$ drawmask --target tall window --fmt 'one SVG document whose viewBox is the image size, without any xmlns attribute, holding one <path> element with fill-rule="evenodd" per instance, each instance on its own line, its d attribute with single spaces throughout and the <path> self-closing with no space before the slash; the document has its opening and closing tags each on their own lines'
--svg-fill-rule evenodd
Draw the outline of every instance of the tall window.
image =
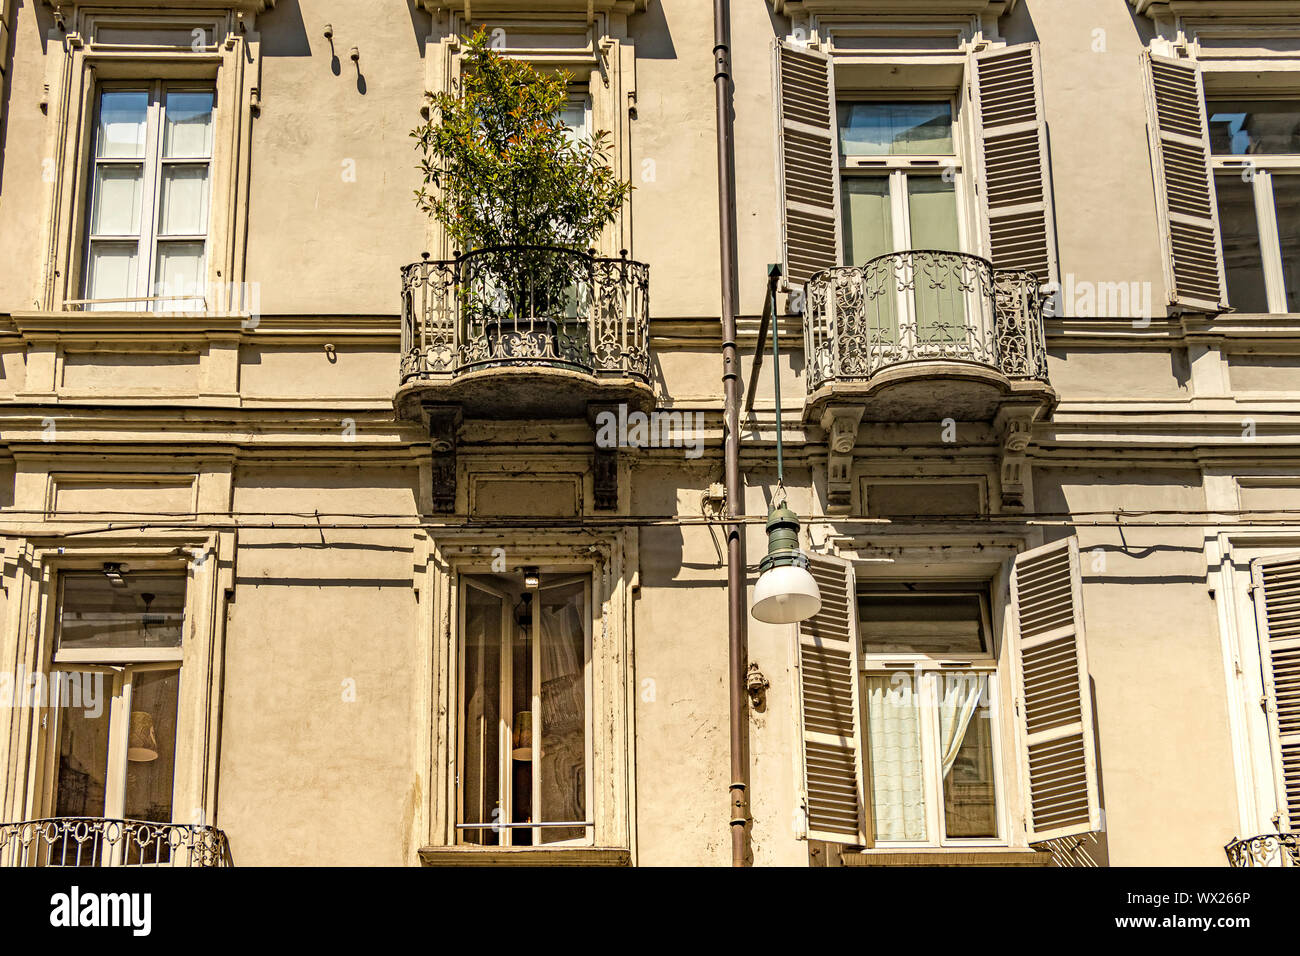
<svg viewBox="0 0 1300 956">
<path fill-rule="evenodd" d="M 956 178 L 960 171 L 954 143 L 952 102 L 875 102 L 841 101 L 838 108 L 840 156 L 843 205 L 845 264 L 858 266 L 877 256 L 901 250 L 922 249 L 957 251 L 961 249 L 956 196 Z"/>
<path fill-rule="evenodd" d="M 1211 148 L 1230 305 L 1238 311 L 1260 313 L 1300 313 L 1300 100 L 1208 100 L 1207 109 L 1210 125 Z"/>
<path fill-rule="evenodd" d="M 492 575 L 465 576 L 461 585 L 459 715 L 458 827 L 460 842 L 479 845 L 520 846 L 590 842 L 588 775 L 590 760 L 588 665 L 590 654 L 590 577 L 535 573 L 524 576 Z"/>
<path fill-rule="evenodd" d="M 99 91 L 83 289 L 87 309 L 194 310 L 204 305 L 213 131 L 214 91 L 209 87 L 156 81 L 148 84 L 106 85 Z"/>
<path fill-rule="evenodd" d="M 861 266 L 881 255 L 908 251 L 954 253 L 962 249 L 957 191 L 961 168 L 954 138 L 953 104 L 947 100 L 907 102 L 840 101 L 838 110 L 844 264 Z M 883 260 L 867 274 L 867 318 L 875 345 L 913 349 L 934 345 L 967 344 L 968 298 L 976 285 L 963 258 L 918 254 Z"/>
<path fill-rule="evenodd" d="M 52 720 L 48 728 L 56 757 L 49 769 L 52 779 L 50 810 L 57 817 L 98 817 L 172 823 L 177 719 L 186 580 L 184 572 L 130 572 L 108 565 L 105 571 L 68 571 L 60 574 L 55 639 L 51 671 Z"/>
<path fill-rule="evenodd" d="M 858 596 L 863 675 L 867 787 L 876 844 L 940 845 L 966 842 L 993 843 L 1000 839 L 997 776 L 996 662 L 990 640 L 985 593 L 970 591 L 897 592 L 860 589 Z"/>
</svg>

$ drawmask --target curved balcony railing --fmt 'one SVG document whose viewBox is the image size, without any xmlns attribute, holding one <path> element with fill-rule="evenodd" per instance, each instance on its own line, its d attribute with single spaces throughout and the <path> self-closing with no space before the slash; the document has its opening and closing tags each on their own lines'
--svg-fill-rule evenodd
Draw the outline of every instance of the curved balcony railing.
<svg viewBox="0 0 1300 956">
<path fill-rule="evenodd" d="M 1280 832 L 1239 838 L 1226 845 L 1225 850 L 1232 867 L 1300 867 L 1300 832 Z"/>
<path fill-rule="evenodd" d="M 232 865 L 225 833 L 216 827 L 89 817 L 61 817 L 0 824 L 0 866 L 48 866 L 81 867 L 134 866 L 219 867 Z"/>
<path fill-rule="evenodd" d="M 507 246 L 482 249 L 442 261 L 425 259 L 402 268 L 403 309 L 401 382 L 405 384 L 423 377 L 442 377 L 497 366 L 554 366 L 596 375 L 627 376 L 649 382 L 648 319 L 648 265 L 626 258 L 605 258 L 562 248 L 538 246 Z"/>
<path fill-rule="evenodd" d="M 866 381 L 882 370 L 905 363 L 935 361 L 971 363 L 995 369 L 1010 379 L 1046 381 L 1047 373 L 1042 321 L 1042 298 L 1037 277 L 1028 272 L 995 270 L 990 262 L 974 255 L 922 249 L 879 256 L 862 265 L 833 268 L 814 274 L 807 283 L 806 353 L 809 358 L 808 390 L 812 392 L 831 381 Z"/>
</svg>

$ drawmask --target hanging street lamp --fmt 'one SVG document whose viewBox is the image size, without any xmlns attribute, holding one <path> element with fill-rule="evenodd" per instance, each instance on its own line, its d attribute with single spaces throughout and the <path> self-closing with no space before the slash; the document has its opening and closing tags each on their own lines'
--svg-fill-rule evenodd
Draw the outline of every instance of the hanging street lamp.
<svg viewBox="0 0 1300 956">
<path fill-rule="evenodd" d="M 808 568 L 808 559 L 799 548 L 799 522 L 796 514 L 786 506 L 784 483 L 781 394 L 779 360 L 779 317 L 776 311 L 775 277 L 780 276 L 780 265 L 769 265 L 769 306 L 772 318 L 772 347 L 776 416 L 777 486 L 767 520 L 768 552 L 759 565 L 760 575 L 755 587 L 751 612 L 754 618 L 765 623 L 778 624 L 798 623 L 815 615 L 822 607 L 819 588 Z"/>
</svg>

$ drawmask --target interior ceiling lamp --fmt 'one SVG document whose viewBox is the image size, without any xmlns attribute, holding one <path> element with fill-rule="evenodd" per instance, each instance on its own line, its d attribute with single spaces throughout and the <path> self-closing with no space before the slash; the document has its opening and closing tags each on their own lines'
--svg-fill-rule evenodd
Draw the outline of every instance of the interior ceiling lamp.
<svg viewBox="0 0 1300 956">
<path fill-rule="evenodd" d="M 775 393 L 777 468 L 778 474 L 777 486 L 767 520 L 768 552 L 759 565 L 760 575 L 755 587 L 751 612 L 756 620 L 772 624 L 790 624 L 807 620 L 821 609 L 820 589 L 808 568 L 808 559 L 799 548 L 799 522 L 796 514 L 786 506 L 784 483 L 781 396 L 779 360 L 779 317 L 776 311 L 775 282 L 771 282 L 772 350 Z M 771 265 L 768 276 L 778 275 L 780 266 Z"/>
</svg>

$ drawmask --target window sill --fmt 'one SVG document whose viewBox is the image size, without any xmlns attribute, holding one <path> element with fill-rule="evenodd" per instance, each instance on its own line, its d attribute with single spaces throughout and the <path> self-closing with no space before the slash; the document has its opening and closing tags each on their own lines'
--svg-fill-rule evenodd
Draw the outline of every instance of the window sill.
<svg viewBox="0 0 1300 956">
<path fill-rule="evenodd" d="M 1052 866 L 1052 854 L 1046 851 L 1000 848 L 957 850 L 946 848 L 914 848 L 903 850 L 891 850 L 848 852 L 842 853 L 842 866 L 936 866 L 945 867 L 968 866 Z"/>
<path fill-rule="evenodd" d="M 432 867 L 461 866 L 631 866 L 630 851 L 624 848 L 567 846 L 550 848 L 540 847 L 427 846 L 419 849 L 420 865 Z"/>
</svg>

